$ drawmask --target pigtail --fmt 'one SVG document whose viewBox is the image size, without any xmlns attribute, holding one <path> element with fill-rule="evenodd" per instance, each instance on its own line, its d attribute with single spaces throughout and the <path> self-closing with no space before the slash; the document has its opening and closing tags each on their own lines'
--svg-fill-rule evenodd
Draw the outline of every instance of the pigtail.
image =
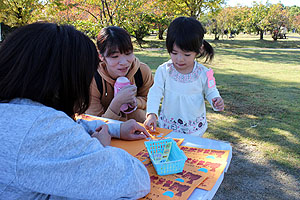
<svg viewBox="0 0 300 200">
<path fill-rule="evenodd" d="M 202 49 L 199 57 L 203 57 L 207 58 L 205 60 L 205 62 L 210 61 L 208 62 L 212 61 L 212 60 L 214 56 L 214 50 L 212 46 L 205 40 L 203 40 L 203 44 L 204 48 Z"/>
</svg>

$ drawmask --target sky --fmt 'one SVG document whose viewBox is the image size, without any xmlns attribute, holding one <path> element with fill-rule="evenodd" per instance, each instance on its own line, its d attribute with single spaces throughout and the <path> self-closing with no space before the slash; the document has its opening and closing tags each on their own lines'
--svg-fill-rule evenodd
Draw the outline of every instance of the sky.
<svg viewBox="0 0 300 200">
<path fill-rule="evenodd" d="M 285 6 L 294 6 L 292 5 L 300 6 L 300 0 L 269 0 L 269 3 L 274 4 L 280 3 L 280 2 Z M 252 6 L 252 2 L 254 2 L 251 0 L 225 0 L 227 1 L 227 5 L 230 6 L 235 6 L 239 4 L 244 6 L 248 6 L 250 7 Z M 261 3 L 264 4 L 268 1 L 266 0 L 256 0 L 257 3 Z"/>
</svg>

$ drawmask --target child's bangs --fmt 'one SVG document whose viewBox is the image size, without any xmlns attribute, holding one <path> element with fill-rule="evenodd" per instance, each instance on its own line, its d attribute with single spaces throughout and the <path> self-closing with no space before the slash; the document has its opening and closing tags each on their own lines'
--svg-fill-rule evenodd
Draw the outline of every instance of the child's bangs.
<svg viewBox="0 0 300 200">
<path fill-rule="evenodd" d="M 196 37 L 192 35 L 188 35 L 185 37 L 176 37 L 174 44 L 176 44 L 181 50 L 186 51 L 190 51 L 198 53 L 200 53 L 200 49 L 202 44 L 200 44 L 199 38 Z"/>
</svg>

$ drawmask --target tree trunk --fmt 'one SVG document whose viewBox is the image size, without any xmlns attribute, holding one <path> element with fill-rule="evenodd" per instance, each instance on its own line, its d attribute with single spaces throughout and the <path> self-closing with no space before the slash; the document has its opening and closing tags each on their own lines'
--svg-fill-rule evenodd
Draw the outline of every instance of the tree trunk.
<svg viewBox="0 0 300 200">
<path fill-rule="evenodd" d="M 263 36 L 264 32 L 263 30 L 260 30 L 260 40 L 263 40 Z"/>
<path fill-rule="evenodd" d="M 142 38 L 141 34 L 137 31 L 133 31 L 135 32 L 135 36 L 133 37 L 135 37 L 138 44 L 142 49 L 143 36 Z"/>
<path fill-rule="evenodd" d="M 215 37 L 214 41 L 215 40 L 219 40 L 219 36 L 216 32 Z"/>
<path fill-rule="evenodd" d="M 159 28 L 159 33 L 158 38 L 161 40 L 163 40 L 163 36 L 164 30 L 163 28 Z"/>
</svg>

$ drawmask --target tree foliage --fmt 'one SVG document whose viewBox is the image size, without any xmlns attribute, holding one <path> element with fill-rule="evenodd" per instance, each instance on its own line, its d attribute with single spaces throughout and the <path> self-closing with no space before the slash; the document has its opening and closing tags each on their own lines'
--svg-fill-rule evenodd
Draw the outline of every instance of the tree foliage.
<svg viewBox="0 0 300 200">
<path fill-rule="evenodd" d="M 172 9 L 168 5 L 166 1 L 162 0 L 151 0 L 153 1 L 149 1 L 149 9 L 152 11 L 150 15 L 151 16 L 152 28 L 153 29 L 157 31 L 158 31 L 158 37 L 159 39 L 163 39 L 163 36 L 164 32 L 168 27 L 168 26 L 174 18 L 174 13 Z"/>
<path fill-rule="evenodd" d="M 260 38 L 262 41 L 264 32 L 265 31 L 268 25 L 268 21 L 267 18 L 269 10 L 270 9 L 268 3 L 267 5 L 263 5 L 262 3 L 259 4 L 255 2 L 253 6 L 250 10 L 249 15 L 246 21 L 246 28 L 248 31 L 249 32 L 258 32 L 256 33 L 260 34 Z"/>
<path fill-rule="evenodd" d="M 89 36 L 94 38 L 103 27 L 114 25 L 125 28 L 137 41 L 141 45 L 145 36 L 152 32 L 157 32 L 159 39 L 163 39 L 163 35 L 169 24 L 175 17 L 182 16 L 190 16 L 199 19 L 206 27 L 208 31 L 215 34 L 216 40 L 225 33 L 237 33 L 241 32 L 256 33 L 260 35 L 260 39 L 263 39 L 264 34 L 268 31 L 272 32 L 283 24 L 290 30 L 292 29 L 300 31 L 300 7 L 297 6 L 287 7 L 281 4 L 259 3 L 254 2 L 252 7 L 244 7 L 240 6 L 232 7 L 221 7 L 225 0 L 0 0 L 0 22 L 10 26 L 17 27 L 39 20 L 68 24 L 72 24 L 78 29 L 84 32 Z"/>
<path fill-rule="evenodd" d="M 214 12 L 217 10 L 221 9 L 221 6 L 224 2 L 224 0 L 165 0 L 165 1 L 169 7 L 170 5 L 176 16 L 181 15 L 193 17 L 198 19 L 206 12 L 211 11 L 209 12 Z"/>
<path fill-rule="evenodd" d="M 211 15 L 211 22 L 207 24 L 207 26 L 208 30 L 214 34 L 216 40 L 220 38 L 219 37 L 229 33 L 232 35 L 234 34 L 238 34 L 240 32 L 245 30 L 245 22 L 249 14 L 250 8 L 246 7 L 243 7 L 237 6 L 235 7 L 226 7 L 213 15 Z"/>
<path fill-rule="evenodd" d="M 38 0 L 1 0 L 0 3 L 1 12 L 0 15 L 0 21 L 12 27 L 18 27 L 32 22 L 36 19 L 35 17 L 42 9 L 44 5 Z"/>
<path fill-rule="evenodd" d="M 146 5 L 147 7 L 148 0 L 128 0 L 122 4 L 122 13 L 120 16 L 119 21 L 119 25 L 124 28 L 134 37 L 135 37 L 139 45 L 141 46 L 144 37 L 149 34 L 151 26 L 151 12 L 149 9 L 145 9 Z"/>
<path fill-rule="evenodd" d="M 283 7 L 283 5 L 278 3 L 279 4 L 274 4 L 270 6 L 270 9 L 267 17 L 269 24 L 268 23 L 268 28 L 271 32 L 272 31 L 277 28 L 280 28 L 280 26 L 284 25 L 288 27 L 290 26 L 290 18 L 288 10 Z"/>
<path fill-rule="evenodd" d="M 299 27 L 299 23 L 297 16 L 300 10 L 299 7 L 294 6 L 292 7 L 285 7 L 281 3 L 275 4 L 270 4 L 268 3 L 264 5 L 254 2 L 252 7 L 243 7 L 239 6 L 233 7 L 225 7 L 220 11 L 214 14 L 215 15 L 210 14 L 210 18 L 211 20 L 208 24 L 207 28 L 211 33 L 215 34 L 215 39 L 218 39 L 220 35 L 224 35 L 224 31 L 233 32 L 238 34 L 240 32 L 255 33 L 260 35 L 260 39 L 263 39 L 265 33 L 268 32 L 272 33 L 274 30 L 278 30 L 284 25 L 289 29 Z"/>
<path fill-rule="evenodd" d="M 288 10 L 290 18 L 290 28 L 295 30 L 299 32 L 300 32 L 300 7 L 298 6 L 291 6 L 293 7 L 289 7 Z"/>
</svg>

